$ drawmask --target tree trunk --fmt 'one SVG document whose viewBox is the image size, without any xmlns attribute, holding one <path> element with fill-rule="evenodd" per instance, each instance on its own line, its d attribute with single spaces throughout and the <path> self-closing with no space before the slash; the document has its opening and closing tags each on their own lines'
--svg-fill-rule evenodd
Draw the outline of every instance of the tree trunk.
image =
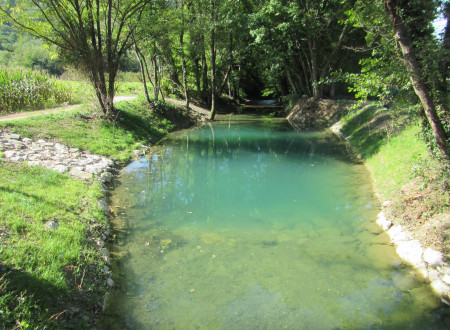
<svg viewBox="0 0 450 330">
<path fill-rule="evenodd" d="M 286 70 L 287 76 L 288 81 L 291 87 L 293 93 L 297 95 L 300 95 L 299 91 L 292 78 L 292 76 L 290 70 Z"/>
<path fill-rule="evenodd" d="M 147 101 L 150 105 L 152 103 L 150 99 L 148 90 L 147 86 L 146 75 L 146 69 L 144 65 L 144 61 L 143 56 L 138 47 L 135 44 L 135 53 L 140 65 L 142 80 L 143 85 L 144 89 L 144 93 Z"/>
<path fill-rule="evenodd" d="M 446 3 L 445 12 L 445 17 L 447 18 L 447 22 L 444 35 L 442 46 L 442 55 L 441 59 L 439 63 L 439 68 L 441 79 L 440 89 L 443 93 L 447 93 L 447 81 L 448 73 L 450 58 L 450 33 L 449 29 L 450 21 L 450 3 Z"/>
<path fill-rule="evenodd" d="M 400 47 L 403 55 L 403 61 L 407 69 L 414 89 L 422 104 L 423 108 L 433 132 L 435 142 L 441 154 L 444 158 L 449 159 L 448 147 L 446 139 L 446 133 L 436 111 L 436 106 L 432 98 L 421 74 L 419 64 L 414 52 L 413 46 L 409 38 L 404 22 L 398 14 L 399 8 L 396 0 L 385 0 L 385 10 L 389 17 L 393 25 L 393 30 L 396 41 Z"/>
<path fill-rule="evenodd" d="M 319 70 L 317 60 L 317 53 L 315 47 L 315 42 L 311 40 L 308 40 L 308 44 L 310 53 L 311 71 L 311 80 L 313 95 L 314 98 L 321 98 L 321 89 L 319 85 Z"/>
<path fill-rule="evenodd" d="M 184 52 L 184 31 L 182 28 L 182 32 L 180 34 L 180 42 L 182 66 L 183 84 L 184 91 L 185 97 L 185 105 L 186 109 L 189 109 L 189 101 L 190 103 L 189 96 L 187 82 L 187 77 L 186 62 Z"/>
<path fill-rule="evenodd" d="M 214 120 L 216 112 L 215 105 L 216 102 L 215 97 L 216 92 L 215 90 L 215 86 L 216 80 L 215 82 L 216 60 L 215 38 L 215 28 L 213 27 L 211 31 L 211 46 L 210 44 L 211 50 L 211 89 L 210 93 L 211 97 L 211 103 L 210 120 Z"/>
<path fill-rule="evenodd" d="M 159 89 L 160 89 L 159 85 L 159 81 L 158 70 L 159 70 L 156 56 L 153 56 L 151 60 L 153 68 L 154 74 L 154 99 L 157 103 L 159 96 Z"/>
<path fill-rule="evenodd" d="M 201 55 L 202 71 L 202 93 L 204 100 L 209 100 L 208 85 L 208 68 L 207 64 L 205 50 L 204 39 L 202 36 L 202 43 L 201 41 L 202 47 Z M 209 101 L 208 101 L 208 105 L 209 105 Z"/>
</svg>

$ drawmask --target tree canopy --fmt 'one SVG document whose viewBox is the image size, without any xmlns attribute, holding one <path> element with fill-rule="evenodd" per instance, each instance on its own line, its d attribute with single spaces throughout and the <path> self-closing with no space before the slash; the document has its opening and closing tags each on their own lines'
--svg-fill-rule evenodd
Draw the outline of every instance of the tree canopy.
<svg viewBox="0 0 450 330">
<path fill-rule="evenodd" d="M 308 96 L 317 98 L 341 96 L 379 99 L 386 103 L 395 99 L 420 104 L 441 155 L 448 158 L 449 95 L 448 91 L 449 35 L 447 27 L 441 37 L 434 33 L 432 22 L 440 14 L 449 17 L 449 1 L 432 0 L 422 1 L 388 0 L 363 1 L 357 0 L 91 0 L 2 0 L 0 8 L 4 21 L 56 46 L 61 60 L 76 66 L 88 74 L 96 90 L 99 102 L 106 116 L 113 121 L 117 114 L 112 103 L 116 76 L 122 62 L 133 53 L 139 60 L 143 81 L 153 84 L 153 100 L 169 95 L 185 98 L 187 109 L 191 98 L 200 100 L 211 107 L 211 119 L 215 116 L 217 99 L 225 95 L 236 100 L 248 97 L 282 97 L 287 95 Z M 148 102 L 153 102 L 148 92 Z M 11 46 L 3 43 L 3 49 Z"/>
</svg>

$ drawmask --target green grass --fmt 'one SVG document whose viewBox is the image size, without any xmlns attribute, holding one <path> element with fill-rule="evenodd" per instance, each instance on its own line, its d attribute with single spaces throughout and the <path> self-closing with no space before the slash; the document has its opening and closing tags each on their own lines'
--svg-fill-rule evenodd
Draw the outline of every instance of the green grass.
<svg viewBox="0 0 450 330">
<path fill-rule="evenodd" d="M 0 151 L 0 328 L 67 328 L 84 329 L 91 328 L 105 291 L 106 276 L 101 271 L 104 263 L 92 238 L 101 236 L 108 224 L 97 202 L 101 195 L 99 183 L 89 184 L 51 170 L 3 161 Z M 129 161 L 133 155 L 133 150 L 144 144 L 154 143 L 163 137 L 168 131 L 193 124 L 180 108 L 158 103 L 154 109 L 149 109 L 143 98 L 116 104 L 120 114 L 116 123 L 110 123 L 102 119 L 98 112 L 77 110 L 50 115 L 31 117 L 25 120 L 0 123 L 0 130 L 7 130 L 32 138 L 48 138 L 123 162 Z M 44 224 L 50 220 L 59 222 L 58 230 L 47 229 Z"/>
<path fill-rule="evenodd" d="M 0 324 L 10 328 L 28 325 L 33 328 L 58 327 L 64 325 L 68 315 L 53 320 L 49 320 L 53 315 L 79 307 L 80 302 L 86 305 L 86 314 L 91 314 L 99 302 L 95 297 L 104 288 L 105 278 L 99 279 L 90 275 L 98 273 L 104 262 L 96 251 L 95 244 L 89 238 L 92 233 L 107 227 L 107 222 L 97 201 L 101 194 L 99 184 L 90 185 L 86 183 L 44 168 L 14 164 L 0 160 L 0 217 L 2 221 L 0 225 L 0 253 L 2 257 L 0 268 Z M 44 224 L 50 220 L 58 222 L 59 226 L 56 230 L 47 229 Z M 82 325 L 82 319 L 75 322 Z M 83 273 L 91 274 L 83 278 Z"/>
<path fill-rule="evenodd" d="M 370 103 L 352 111 L 341 120 L 343 134 L 349 137 L 349 142 L 367 163 L 372 170 L 376 189 L 381 195 L 384 200 L 392 200 L 397 213 L 400 217 L 406 206 L 404 198 L 408 198 L 401 190 L 410 183 L 414 189 L 413 194 L 420 195 L 425 212 L 421 216 L 423 221 L 437 213 L 448 212 L 450 204 L 450 195 L 445 187 L 450 179 L 450 175 L 445 168 L 445 164 L 436 158 L 431 152 L 423 136 L 423 130 L 420 124 L 422 120 L 419 116 L 406 107 L 398 106 L 388 110 L 375 103 Z"/>
<path fill-rule="evenodd" d="M 133 150 L 139 149 L 141 144 L 149 144 L 154 143 L 160 139 L 168 132 L 184 123 L 190 123 L 177 108 L 167 105 L 167 110 L 163 113 L 159 111 L 150 111 L 144 100 L 140 98 L 129 102 L 119 102 L 117 106 L 120 114 L 117 123 L 111 123 L 104 120 L 95 112 L 88 110 L 31 117 L 25 120 L 0 123 L 0 128 L 6 128 L 11 131 L 30 138 L 50 138 L 71 146 L 90 151 L 90 152 L 111 158 L 122 163 L 130 160 L 133 155 Z"/>
</svg>

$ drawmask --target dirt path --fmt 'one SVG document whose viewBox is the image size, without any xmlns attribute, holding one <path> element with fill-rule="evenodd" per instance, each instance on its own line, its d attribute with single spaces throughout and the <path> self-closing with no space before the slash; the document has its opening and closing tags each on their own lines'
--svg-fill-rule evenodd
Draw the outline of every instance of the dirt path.
<svg viewBox="0 0 450 330">
<path fill-rule="evenodd" d="M 190 103 L 189 107 L 196 112 L 197 112 L 207 117 L 209 117 L 210 113 L 209 109 L 203 108 L 192 103 Z M 166 98 L 166 101 L 178 106 L 185 106 L 185 102 L 184 100 L 180 100 L 168 98 Z"/>
<path fill-rule="evenodd" d="M 27 111 L 14 113 L 7 115 L 0 115 L 0 121 L 6 121 L 19 120 L 30 117 L 41 115 L 53 114 L 54 113 L 69 111 L 74 110 L 82 105 L 78 104 L 74 105 L 60 107 L 49 109 L 45 109 L 33 111 Z M 136 98 L 138 96 L 116 96 L 114 99 L 115 102 L 128 101 Z"/>
</svg>

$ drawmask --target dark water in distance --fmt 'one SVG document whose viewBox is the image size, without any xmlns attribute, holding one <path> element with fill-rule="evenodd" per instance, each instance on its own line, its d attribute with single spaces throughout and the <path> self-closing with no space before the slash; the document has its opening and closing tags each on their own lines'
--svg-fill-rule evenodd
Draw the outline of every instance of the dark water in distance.
<svg viewBox="0 0 450 330">
<path fill-rule="evenodd" d="M 118 216 L 113 220 L 119 240 L 112 250 L 113 268 L 116 286 L 111 292 L 101 326 L 110 329 L 327 329 L 407 329 L 446 328 L 440 324 L 439 301 L 413 271 L 399 260 L 387 237 L 374 223 L 380 207 L 373 191 L 369 173 L 332 134 L 317 132 L 300 133 L 293 131 L 285 121 L 256 121 L 249 117 L 235 117 L 239 121 L 230 121 L 227 117 L 221 122 L 175 135 L 155 152 L 129 165 L 119 176 L 111 200 Z"/>
</svg>

